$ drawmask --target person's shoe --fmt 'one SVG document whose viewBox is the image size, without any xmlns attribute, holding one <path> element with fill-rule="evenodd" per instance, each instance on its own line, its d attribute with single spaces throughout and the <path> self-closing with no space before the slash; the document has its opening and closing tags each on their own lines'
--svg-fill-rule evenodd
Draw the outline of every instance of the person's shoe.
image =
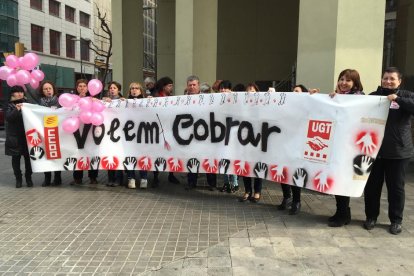
<svg viewBox="0 0 414 276">
<path fill-rule="evenodd" d="M 96 178 L 90 178 L 90 184 L 98 184 L 98 182 Z"/>
<path fill-rule="evenodd" d="M 22 179 L 16 179 L 16 188 L 21 188 L 22 186 Z"/>
<path fill-rule="evenodd" d="M 26 181 L 27 187 L 33 187 L 33 182 L 31 178 L 26 178 Z"/>
<path fill-rule="evenodd" d="M 345 211 L 341 211 L 337 210 L 337 214 L 338 213 L 334 220 L 328 222 L 328 226 L 331 227 L 341 227 L 350 223 L 351 219 L 351 212 L 349 206 Z"/>
<path fill-rule="evenodd" d="M 338 209 L 337 209 L 334 215 L 328 218 L 328 222 L 332 222 L 336 220 L 339 216 L 339 212 Z"/>
<path fill-rule="evenodd" d="M 391 223 L 390 227 L 389 228 L 390 233 L 394 235 L 397 235 L 401 233 L 402 231 L 402 225 L 398 223 Z"/>
<path fill-rule="evenodd" d="M 246 202 L 250 200 L 251 198 L 251 193 L 249 193 L 245 192 L 243 196 L 238 199 L 239 202 Z"/>
<path fill-rule="evenodd" d="M 301 208 L 301 202 L 292 202 L 292 205 L 290 210 L 289 211 L 289 215 L 296 215 L 300 212 Z"/>
<path fill-rule="evenodd" d="M 226 192 L 228 188 L 226 188 L 230 185 L 229 184 L 225 184 L 227 183 L 223 184 L 222 188 L 220 188 L 220 192 Z"/>
<path fill-rule="evenodd" d="M 376 223 L 376 219 L 367 218 L 363 225 L 363 227 L 367 230 L 371 230 L 375 227 Z"/>
<path fill-rule="evenodd" d="M 141 179 L 140 182 L 140 188 L 142 189 L 146 189 L 148 185 L 148 180 L 146 179 Z"/>
<path fill-rule="evenodd" d="M 135 179 L 131 178 L 132 179 L 128 179 L 128 188 L 131 189 L 135 189 L 136 187 L 135 183 Z"/>
<path fill-rule="evenodd" d="M 173 174 L 169 174 L 168 177 L 168 181 L 171 183 L 176 184 L 180 184 L 180 182 Z"/>
<path fill-rule="evenodd" d="M 75 184 L 82 184 L 82 179 L 74 179 Z"/>
<path fill-rule="evenodd" d="M 283 199 L 280 205 L 277 206 L 278 210 L 285 210 L 289 208 L 292 204 L 292 198 L 288 197 L 290 198 L 283 198 Z"/>
<path fill-rule="evenodd" d="M 259 202 L 261 198 L 261 194 L 259 193 L 254 193 L 253 197 L 250 198 L 251 202 L 256 203 L 258 203 Z"/>
<path fill-rule="evenodd" d="M 239 186 L 237 185 L 232 186 L 235 188 L 233 188 L 234 192 L 235 192 L 239 190 Z"/>
</svg>

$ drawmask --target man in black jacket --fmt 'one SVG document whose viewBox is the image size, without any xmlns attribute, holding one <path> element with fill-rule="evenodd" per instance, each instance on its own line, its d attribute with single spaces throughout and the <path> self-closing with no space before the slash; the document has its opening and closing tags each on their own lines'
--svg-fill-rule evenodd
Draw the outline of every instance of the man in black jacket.
<svg viewBox="0 0 414 276">
<path fill-rule="evenodd" d="M 399 89 L 401 82 L 401 74 L 398 69 L 393 67 L 385 70 L 382 79 L 382 83 L 376 92 L 370 93 L 373 95 L 386 96 L 391 103 L 388 117 L 385 129 L 382 145 L 375 161 L 364 191 L 366 220 L 364 223 L 364 228 L 370 230 L 374 228 L 379 214 L 381 193 L 383 183 L 385 178 L 388 193 L 388 214 L 391 224 L 389 228 L 390 233 L 396 235 L 402 232 L 402 223 L 405 198 L 404 182 L 406 169 L 413 152 L 413 145 L 411 135 L 411 117 L 414 113 L 414 93 L 412 92 Z"/>
</svg>

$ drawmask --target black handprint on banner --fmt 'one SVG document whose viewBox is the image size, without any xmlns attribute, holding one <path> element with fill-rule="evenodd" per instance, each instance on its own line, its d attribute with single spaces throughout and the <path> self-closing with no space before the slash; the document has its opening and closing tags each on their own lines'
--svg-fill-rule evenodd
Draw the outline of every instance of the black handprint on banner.
<svg viewBox="0 0 414 276">
<path fill-rule="evenodd" d="M 192 158 L 188 160 L 187 164 L 187 168 L 190 173 L 198 173 L 199 171 L 199 167 L 200 163 L 196 158 Z"/>
<path fill-rule="evenodd" d="M 221 96 L 220 105 L 223 105 L 225 103 L 226 97 L 226 93 L 222 93 Z"/>
<path fill-rule="evenodd" d="M 268 168 L 267 164 L 261 162 L 257 162 L 259 163 L 256 163 L 254 171 L 256 176 L 259 178 L 264 179 L 266 179 L 267 174 L 268 170 Z"/>
<path fill-rule="evenodd" d="M 204 96 L 205 95 L 201 94 L 199 96 L 199 105 L 203 105 L 204 103 Z"/>
<path fill-rule="evenodd" d="M 158 157 L 160 158 L 157 158 L 154 164 L 155 164 L 156 171 L 165 171 L 166 167 L 166 160 L 164 158 Z"/>
<path fill-rule="evenodd" d="M 228 170 L 230 164 L 230 160 L 226 159 L 221 159 L 219 163 L 219 173 L 222 174 L 226 174 Z"/>
<path fill-rule="evenodd" d="M 373 162 L 374 164 L 375 159 L 369 156 L 363 155 L 357 155 L 359 156 L 355 157 L 353 162 L 354 172 L 358 175 L 365 175 L 370 173 L 372 168 Z"/>
<path fill-rule="evenodd" d="M 72 171 L 75 170 L 76 166 L 77 160 L 76 158 L 67 158 L 65 163 L 64 164 L 64 169 L 68 171 Z"/>
<path fill-rule="evenodd" d="M 238 97 L 238 93 L 233 93 L 233 97 L 234 103 L 237 103 Z"/>
<path fill-rule="evenodd" d="M 306 187 L 306 186 L 308 179 L 308 174 L 305 169 L 302 168 L 298 168 L 293 175 L 292 179 L 294 184 L 299 187 Z"/>
<path fill-rule="evenodd" d="M 37 146 L 30 148 L 30 158 L 33 160 L 37 160 L 41 159 L 44 155 L 44 153 L 45 153 L 43 148 Z"/>
<path fill-rule="evenodd" d="M 270 101 L 270 92 L 266 92 L 264 95 L 265 100 L 264 101 L 264 105 L 269 105 Z"/>
<path fill-rule="evenodd" d="M 98 170 L 99 168 L 100 161 L 100 157 L 98 156 L 94 156 L 96 157 L 92 157 L 90 162 L 90 166 L 92 170 Z"/>
<path fill-rule="evenodd" d="M 137 162 L 137 159 L 134 157 L 126 157 L 123 163 L 125 170 L 129 170 L 130 171 L 134 170 Z"/>
</svg>

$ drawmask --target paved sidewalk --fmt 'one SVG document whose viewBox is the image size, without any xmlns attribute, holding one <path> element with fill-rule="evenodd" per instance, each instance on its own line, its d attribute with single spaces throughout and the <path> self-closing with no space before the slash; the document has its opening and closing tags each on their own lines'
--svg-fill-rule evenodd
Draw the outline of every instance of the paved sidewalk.
<svg viewBox="0 0 414 276">
<path fill-rule="evenodd" d="M 334 197 L 304 191 L 302 195 L 302 212 L 294 217 L 277 210 L 276 206 L 282 199 L 279 185 L 266 182 L 260 204 L 240 203 L 236 200 L 239 195 L 208 191 L 204 178 L 198 183 L 203 187 L 187 192 L 182 186 L 168 183 L 164 174 L 159 189 L 131 190 L 122 187 L 110 188 L 102 184 L 95 185 L 87 184 L 71 186 L 72 177 L 68 172 L 63 173 L 64 183 L 61 187 L 40 187 L 44 175 L 38 174 L 34 176 L 35 188 L 15 189 L 9 156 L 0 155 L 1 178 L 0 183 L 0 275 L 250 275 L 392 275 L 412 275 L 414 270 L 414 174 L 410 175 L 406 190 L 406 203 L 403 232 L 399 237 L 387 233 L 388 224 L 385 192 L 382 201 L 382 208 L 378 226 L 373 231 L 366 231 L 361 226 L 364 218 L 362 198 L 351 200 L 353 222 L 349 225 L 341 228 L 330 228 L 326 226 L 327 219 L 335 210 Z M 99 183 L 106 183 L 106 172 L 100 172 Z M 182 174 L 180 179 L 183 184 L 186 178 Z M 0 143 L 0 151 L 4 152 L 4 145 Z"/>
</svg>

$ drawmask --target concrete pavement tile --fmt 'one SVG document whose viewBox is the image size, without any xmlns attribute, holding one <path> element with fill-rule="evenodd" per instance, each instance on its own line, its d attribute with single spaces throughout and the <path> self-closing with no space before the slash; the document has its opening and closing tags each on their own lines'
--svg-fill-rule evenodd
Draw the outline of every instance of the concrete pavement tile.
<svg viewBox="0 0 414 276">
<path fill-rule="evenodd" d="M 267 246 L 265 247 L 254 247 L 253 249 L 253 253 L 255 257 L 263 257 L 272 258 L 276 258 L 276 255 L 274 251 L 273 247 Z"/>
<path fill-rule="evenodd" d="M 299 257 L 298 256 L 294 247 L 292 246 L 288 246 L 284 247 L 278 246 L 280 247 L 274 247 L 275 257 L 281 259 L 285 260 L 289 260 L 295 258 Z"/>
<path fill-rule="evenodd" d="M 208 263 L 208 268 L 213 267 L 231 267 L 231 260 L 229 256 L 222 256 L 220 257 L 208 257 L 207 261 Z"/>
<path fill-rule="evenodd" d="M 339 247 L 357 247 L 359 246 L 357 242 L 351 237 L 342 237 L 334 236 L 333 239 Z"/>
<path fill-rule="evenodd" d="M 191 267 L 206 268 L 207 266 L 207 258 L 185 258 L 184 262 L 183 263 L 183 268 L 193 268 Z"/>
<path fill-rule="evenodd" d="M 202 268 L 186 267 L 188 268 L 183 268 L 181 276 L 206 276 L 208 275 L 207 270 L 207 268 Z"/>
<path fill-rule="evenodd" d="M 341 254 L 341 252 L 340 248 L 331 246 L 329 247 L 330 246 L 326 247 L 322 246 L 317 248 L 319 249 L 318 250 L 321 254 L 322 255 L 329 256 Z"/>
<path fill-rule="evenodd" d="M 235 276 L 249 276 L 256 275 L 255 270 L 252 271 L 252 270 L 246 267 L 232 267 L 232 275 Z"/>
<path fill-rule="evenodd" d="M 251 246 L 249 238 L 231 238 L 227 239 L 229 240 L 230 247 L 240 247 Z"/>
<path fill-rule="evenodd" d="M 227 276 L 232 275 L 232 268 L 230 267 L 214 267 L 210 268 L 210 266 L 207 270 L 207 275 L 214 276 Z"/>
<path fill-rule="evenodd" d="M 270 238 L 270 242 L 273 247 L 284 247 L 293 246 L 292 238 L 288 237 L 277 237 L 271 236 Z"/>
<path fill-rule="evenodd" d="M 207 250 L 208 254 L 207 252 L 208 257 L 225 257 L 230 256 L 230 252 L 229 248 L 225 246 L 218 245 L 216 246 L 211 247 Z"/>
<path fill-rule="evenodd" d="M 271 240 L 267 237 L 250 237 L 250 245 L 253 247 L 269 247 L 271 246 L 270 241 Z"/>
</svg>

